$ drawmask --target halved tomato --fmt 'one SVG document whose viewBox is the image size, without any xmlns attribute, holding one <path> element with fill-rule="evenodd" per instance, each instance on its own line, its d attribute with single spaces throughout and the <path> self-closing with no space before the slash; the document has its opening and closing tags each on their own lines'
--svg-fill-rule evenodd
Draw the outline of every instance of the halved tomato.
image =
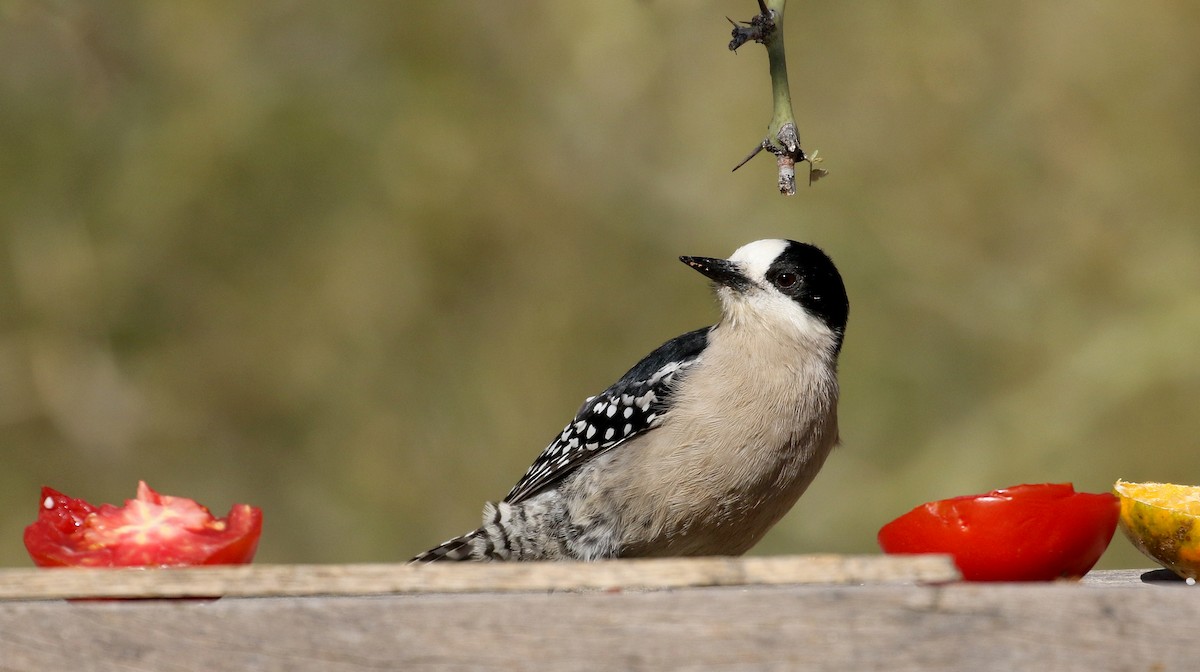
<svg viewBox="0 0 1200 672">
<path fill-rule="evenodd" d="M 242 564 L 250 562 L 256 551 L 262 527 L 262 512 L 259 508 L 236 503 L 225 518 L 215 518 L 208 509 L 187 498 L 160 495 L 140 481 L 136 499 L 128 500 L 122 508 L 107 504 L 96 507 L 83 500 L 71 498 L 49 487 L 43 487 L 38 519 L 24 530 L 24 543 L 35 564 L 44 567 L 66 566 L 101 567 Z"/>
<path fill-rule="evenodd" d="M 923 504 L 884 526 L 877 535 L 880 545 L 886 553 L 940 553 L 952 555 L 965 580 L 976 581 L 1040 581 L 1081 577 L 1093 567 L 1108 546 L 1115 531 L 1120 507 L 1118 499 L 1110 493 L 1077 493 L 1071 484 L 1016 485 L 981 495 L 965 496 Z"/>
</svg>

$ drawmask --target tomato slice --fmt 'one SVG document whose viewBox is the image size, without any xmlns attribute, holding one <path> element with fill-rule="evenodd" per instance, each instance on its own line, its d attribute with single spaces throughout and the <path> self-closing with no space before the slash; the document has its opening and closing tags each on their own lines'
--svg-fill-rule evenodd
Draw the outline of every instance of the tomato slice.
<svg viewBox="0 0 1200 672">
<path fill-rule="evenodd" d="M 24 543 L 35 564 L 44 567 L 66 566 L 101 567 L 242 564 L 252 561 L 261 534 L 262 512 L 259 508 L 236 503 L 225 518 L 215 518 L 208 509 L 188 498 L 160 495 L 143 482 L 139 482 L 137 496 L 120 507 L 106 504 L 96 507 L 83 500 L 69 497 L 49 487 L 43 487 L 38 519 L 24 530 Z"/>
<path fill-rule="evenodd" d="M 1079 493 L 1069 484 L 1018 485 L 979 495 L 963 496 L 924 504 L 885 525 L 878 533 L 878 541 L 884 552 L 897 554 L 940 553 L 952 555 L 964 579 L 974 581 L 1045 581 L 1063 578 L 1078 578 L 1090 571 L 1108 546 L 1115 530 L 1120 509 L 1119 500 L 1110 493 Z"/>
</svg>

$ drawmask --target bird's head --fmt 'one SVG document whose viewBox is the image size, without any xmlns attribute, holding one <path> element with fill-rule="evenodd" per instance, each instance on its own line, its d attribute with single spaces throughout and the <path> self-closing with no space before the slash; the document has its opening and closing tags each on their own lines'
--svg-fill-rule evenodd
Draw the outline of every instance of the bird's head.
<svg viewBox="0 0 1200 672">
<path fill-rule="evenodd" d="M 735 325 L 754 323 L 795 335 L 831 338 L 835 355 L 840 349 L 848 317 L 849 302 L 841 276 L 830 258 L 820 249 L 812 245 L 784 239 L 765 239 L 739 247 L 729 259 L 684 256 L 679 259 L 712 280 L 722 304 L 723 322 Z"/>
</svg>

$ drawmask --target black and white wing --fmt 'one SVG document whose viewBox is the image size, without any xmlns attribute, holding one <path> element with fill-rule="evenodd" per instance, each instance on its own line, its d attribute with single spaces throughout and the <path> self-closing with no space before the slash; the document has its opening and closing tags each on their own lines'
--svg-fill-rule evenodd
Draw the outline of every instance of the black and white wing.
<svg viewBox="0 0 1200 672">
<path fill-rule="evenodd" d="M 706 346 L 710 326 L 674 338 L 649 354 L 604 392 L 586 400 L 572 422 L 547 446 L 503 501 L 513 503 L 522 501 L 555 484 L 588 460 L 658 426 L 669 407 L 673 379 L 696 362 Z"/>
</svg>

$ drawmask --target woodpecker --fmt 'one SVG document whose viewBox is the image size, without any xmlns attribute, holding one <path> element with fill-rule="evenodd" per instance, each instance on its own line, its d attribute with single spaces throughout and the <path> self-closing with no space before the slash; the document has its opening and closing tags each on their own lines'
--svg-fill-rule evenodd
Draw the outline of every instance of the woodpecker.
<svg viewBox="0 0 1200 672">
<path fill-rule="evenodd" d="M 485 505 L 481 527 L 416 556 L 411 562 L 517 560 L 591 560 L 628 557 L 740 555 L 756 544 L 791 508 L 808 487 L 839 440 L 837 364 L 850 308 L 842 278 L 830 258 L 814 245 L 773 238 L 746 244 L 727 259 L 684 256 L 679 259 L 711 280 L 722 308 L 719 323 L 674 338 L 648 354 L 604 392 L 586 400 L 572 421 L 548 445 L 502 501 Z"/>
</svg>

